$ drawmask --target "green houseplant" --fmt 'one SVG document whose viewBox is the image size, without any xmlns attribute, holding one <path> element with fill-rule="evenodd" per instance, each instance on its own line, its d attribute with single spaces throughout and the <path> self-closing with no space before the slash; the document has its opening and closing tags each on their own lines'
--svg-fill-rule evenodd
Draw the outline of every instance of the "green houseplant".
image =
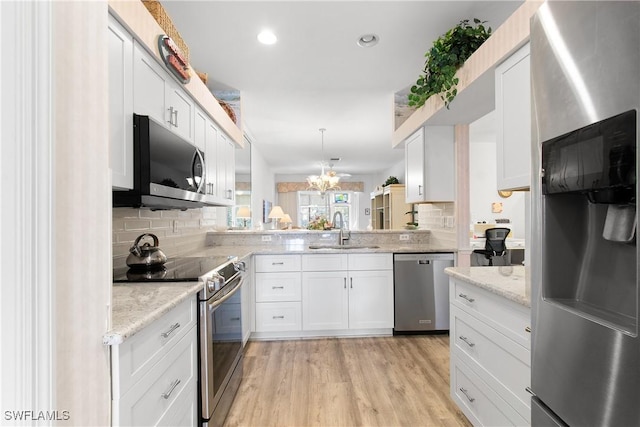
<svg viewBox="0 0 640 427">
<path fill-rule="evenodd" d="M 463 20 L 457 25 L 435 40 L 432 47 L 425 55 L 426 59 L 423 74 L 417 79 L 416 84 L 412 86 L 408 95 L 409 106 L 421 107 L 430 96 L 439 94 L 447 108 L 457 94 L 456 86 L 459 80 L 455 75 L 457 71 L 471 55 L 491 34 L 491 28 L 483 25 L 487 22 L 474 18 L 471 25 L 468 20 Z"/>
</svg>

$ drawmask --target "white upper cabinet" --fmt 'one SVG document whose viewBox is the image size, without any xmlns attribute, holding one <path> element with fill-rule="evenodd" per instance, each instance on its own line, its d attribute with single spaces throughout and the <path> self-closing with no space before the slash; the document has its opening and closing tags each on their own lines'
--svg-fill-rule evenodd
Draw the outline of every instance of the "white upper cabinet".
<svg viewBox="0 0 640 427">
<path fill-rule="evenodd" d="M 159 63 L 141 47 L 138 43 L 134 43 L 134 65 L 133 69 L 134 93 L 134 113 L 142 115 L 148 115 L 188 141 L 193 142 L 194 102 L 187 94 Z"/>
<path fill-rule="evenodd" d="M 217 155 L 217 197 L 222 199 L 223 203 L 233 204 L 235 199 L 235 147 L 232 141 L 230 141 L 224 133 L 219 132 L 218 137 L 218 142 L 217 146 L 218 150 Z"/>
<path fill-rule="evenodd" d="M 109 135 L 111 158 L 112 187 L 123 190 L 133 189 L 133 104 L 132 61 L 133 39 L 110 14 L 108 24 L 108 48 L 109 120 Z"/>
<path fill-rule="evenodd" d="M 446 202 L 455 200 L 455 169 L 454 130 L 453 126 L 423 126 L 405 141 L 405 161 L 406 168 L 405 183 L 406 203 L 433 202 Z"/>
<path fill-rule="evenodd" d="M 530 84 L 530 45 L 527 43 L 497 67 L 495 74 L 497 133 L 497 182 L 498 190 L 509 190 L 528 189 L 530 185 L 531 157 L 531 107 Z"/>
</svg>

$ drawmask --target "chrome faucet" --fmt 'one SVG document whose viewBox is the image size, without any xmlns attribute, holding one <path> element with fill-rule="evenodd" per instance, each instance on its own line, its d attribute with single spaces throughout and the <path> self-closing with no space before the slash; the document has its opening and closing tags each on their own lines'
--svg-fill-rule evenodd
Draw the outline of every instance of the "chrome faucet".
<svg viewBox="0 0 640 427">
<path fill-rule="evenodd" d="M 344 219 L 342 214 L 340 211 L 336 211 L 333 216 L 332 220 L 333 228 L 336 228 L 336 221 L 338 216 L 340 218 L 339 237 L 339 242 L 338 240 L 339 245 L 344 245 L 346 241 L 350 239 L 350 231 L 344 229 Z"/>
</svg>

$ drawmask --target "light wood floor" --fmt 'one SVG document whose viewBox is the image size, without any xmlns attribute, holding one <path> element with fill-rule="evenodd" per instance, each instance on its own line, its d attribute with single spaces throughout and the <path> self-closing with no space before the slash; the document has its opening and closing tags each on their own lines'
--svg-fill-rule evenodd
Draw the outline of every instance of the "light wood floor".
<svg viewBox="0 0 640 427">
<path fill-rule="evenodd" d="M 425 335 L 372 338 L 354 338 L 261 342 L 250 342 L 245 349 L 244 374 L 242 383 L 224 426 L 472 426 L 449 397 L 449 335 Z"/>
</svg>

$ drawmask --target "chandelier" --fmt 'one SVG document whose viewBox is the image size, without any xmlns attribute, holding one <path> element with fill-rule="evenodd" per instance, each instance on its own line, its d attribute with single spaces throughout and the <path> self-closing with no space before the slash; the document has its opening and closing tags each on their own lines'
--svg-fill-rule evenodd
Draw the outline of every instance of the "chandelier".
<svg viewBox="0 0 640 427">
<path fill-rule="evenodd" d="M 340 190 L 338 184 L 340 179 L 337 175 L 335 171 L 331 170 L 325 173 L 324 150 L 324 134 L 325 128 L 320 128 L 319 130 L 322 136 L 322 150 L 321 173 L 320 175 L 311 175 L 307 177 L 307 182 L 310 190 L 315 190 L 320 192 L 323 197 L 328 190 Z"/>
</svg>

